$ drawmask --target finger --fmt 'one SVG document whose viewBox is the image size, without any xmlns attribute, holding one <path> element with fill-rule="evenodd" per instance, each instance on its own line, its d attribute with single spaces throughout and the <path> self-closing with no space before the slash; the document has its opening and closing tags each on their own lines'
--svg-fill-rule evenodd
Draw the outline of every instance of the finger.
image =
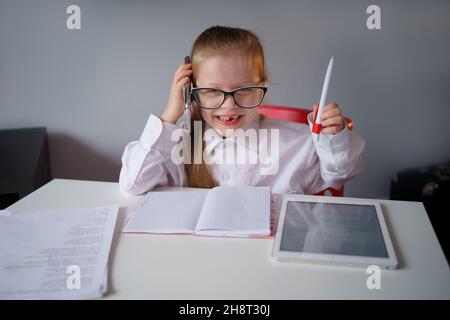
<svg viewBox="0 0 450 320">
<path fill-rule="evenodd" d="M 331 103 L 326 105 L 322 108 L 322 112 L 326 112 L 336 108 L 339 109 L 339 106 L 335 103 Z"/>
<path fill-rule="evenodd" d="M 338 126 L 328 126 L 330 127 L 322 128 L 321 133 L 326 134 L 336 134 L 340 132 L 341 130 L 342 132 L 342 128 L 341 128 Z"/>
<path fill-rule="evenodd" d="M 183 63 L 177 68 L 176 72 L 180 72 L 180 71 L 192 68 L 192 64 L 190 63 L 187 64 Z"/>
<path fill-rule="evenodd" d="M 338 126 L 342 127 L 343 125 L 343 117 L 339 116 L 335 116 L 337 117 L 332 117 L 325 120 L 321 120 L 321 124 L 323 127 L 334 126 Z"/>
<path fill-rule="evenodd" d="M 192 66 L 191 65 L 187 65 L 181 64 L 183 65 L 180 65 L 178 69 L 175 71 L 174 75 L 174 79 L 179 78 L 179 75 L 187 70 L 192 70 Z"/>
<path fill-rule="evenodd" d="M 322 110 L 324 112 L 334 109 L 336 109 L 336 108 L 340 110 L 340 108 L 338 104 L 336 103 L 331 103 L 326 105 L 325 105 Z"/>
<path fill-rule="evenodd" d="M 192 74 L 192 70 L 186 70 L 182 72 L 181 72 L 175 77 L 175 81 L 178 82 L 182 79 L 187 76 L 190 76 Z"/>
<path fill-rule="evenodd" d="M 175 72 L 175 76 L 177 76 L 183 73 L 184 72 L 188 71 L 188 70 L 192 71 L 192 67 L 188 66 L 184 66 Z"/>
<path fill-rule="evenodd" d="M 334 117 L 342 115 L 341 114 L 340 110 L 337 108 L 332 108 L 322 112 L 321 116 L 321 121 L 327 120 L 329 118 Z"/>
<path fill-rule="evenodd" d="M 177 86 L 177 90 L 179 90 L 183 88 L 183 87 L 187 85 L 190 79 L 187 75 L 186 77 L 182 79 L 178 82 L 176 88 Z"/>
</svg>

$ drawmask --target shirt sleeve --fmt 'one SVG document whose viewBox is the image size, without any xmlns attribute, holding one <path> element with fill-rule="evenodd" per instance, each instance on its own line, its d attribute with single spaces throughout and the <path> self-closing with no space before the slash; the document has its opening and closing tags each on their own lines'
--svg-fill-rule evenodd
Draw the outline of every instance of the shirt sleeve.
<svg viewBox="0 0 450 320">
<path fill-rule="evenodd" d="M 323 180 L 323 184 L 319 189 L 312 192 L 318 192 L 330 187 L 335 188 L 340 188 L 346 182 L 358 174 L 363 171 L 362 153 L 365 147 L 365 142 L 357 133 L 350 131 L 346 125 L 343 130 L 335 135 L 331 134 L 326 134 L 320 133 L 318 142 L 313 136 L 313 142 L 319 159 L 321 180 Z M 309 126 L 312 128 L 312 112 L 308 117 Z"/>
<path fill-rule="evenodd" d="M 172 135 L 176 129 L 183 130 L 176 125 L 170 123 L 162 122 L 160 118 L 151 113 L 139 140 L 130 142 L 125 148 L 122 158 L 122 166 L 119 179 L 120 190 L 125 193 L 135 195 L 146 193 L 158 185 L 186 186 L 187 180 L 183 162 L 178 163 L 172 159 L 172 152 L 179 142 L 175 139 L 172 139 Z"/>
</svg>

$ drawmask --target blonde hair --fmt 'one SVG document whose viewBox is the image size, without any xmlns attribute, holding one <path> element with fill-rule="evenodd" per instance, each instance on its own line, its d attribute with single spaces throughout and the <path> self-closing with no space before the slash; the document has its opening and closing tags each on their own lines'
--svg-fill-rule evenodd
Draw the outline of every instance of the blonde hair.
<svg viewBox="0 0 450 320">
<path fill-rule="evenodd" d="M 240 53 L 248 57 L 248 65 L 252 73 L 256 72 L 260 82 L 267 82 L 268 77 L 265 65 L 263 49 L 259 39 L 253 32 L 244 29 L 222 26 L 214 26 L 205 30 L 198 36 L 193 45 L 191 52 L 191 57 L 193 73 L 193 81 L 195 85 L 195 75 L 197 74 L 200 63 L 207 58 L 217 56 L 228 56 L 233 54 Z M 211 188 L 218 185 L 211 173 L 209 166 L 204 162 L 203 155 L 200 156 L 202 162 L 199 164 L 194 163 L 194 150 L 204 150 L 204 146 L 203 135 L 205 127 L 205 121 L 203 120 L 198 106 L 194 105 L 191 121 L 191 128 L 194 128 L 194 121 L 202 121 L 202 134 L 198 141 L 194 141 L 194 135 L 192 129 L 191 138 L 191 164 L 185 164 L 185 167 L 188 179 L 188 186 L 200 188 Z M 200 144 L 203 147 L 199 148 Z"/>
</svg>

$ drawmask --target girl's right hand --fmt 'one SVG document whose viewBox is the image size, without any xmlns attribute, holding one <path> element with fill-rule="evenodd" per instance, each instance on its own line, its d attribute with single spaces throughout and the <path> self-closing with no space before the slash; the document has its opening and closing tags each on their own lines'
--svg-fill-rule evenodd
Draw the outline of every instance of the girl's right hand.
<svg viewBox="0 0 450 320">
<path fill-rule="evenodd" d="M 183 87 L 187 85 L 189 81 L 189 78 L 192 74 L 192 64 L 188 64 L 182 63 L 176 71 L 174 75 L 169 97 L 168 102 L 166 108 L 161 117 L 162 122 L 167 122 L 175 124 L 179 117 L 181 117 L 184 111 L 184 106 Z"/>
</svg>

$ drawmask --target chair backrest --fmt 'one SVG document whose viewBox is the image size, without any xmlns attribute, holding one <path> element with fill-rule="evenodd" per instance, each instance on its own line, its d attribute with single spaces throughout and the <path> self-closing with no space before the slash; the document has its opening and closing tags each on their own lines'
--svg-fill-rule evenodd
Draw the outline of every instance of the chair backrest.
<svg viewBox="0 0 450 320">
<path fill-rule="evenodd" d="M 258 107 L 258 112 L 263 115 L 269 118 L 274 119 L 283 120 L 293 122 L 308 124 L 307 115 L 313 111 L 308 109 L 283 106 L 266 105 L 262 105 Z M 344 187 L 343 185 L 340 189 L 329 188 L 315 195 L 325 195 L 326 191 L 330 192 L 332 196 L 336 196 L 343 197 L 344 193 Z M 353 121 L 349 118 L 345 118 L 348 130 L 353 130 Z"/>
<path fill-rule="evenodd" d="M 312 110 L 301 108 L 282 106 L 266 105 L 262 105 L 258 107 L 258 112 L 268 117 L 269 118 L 283 120 L 293 122 L 308 124 L 307 115 L 312 112 Z M 353 130 L 353 121 L 349 118 L 344 117 L 346 121 L 347 126 L 349 130 Z"/>
</svg>

